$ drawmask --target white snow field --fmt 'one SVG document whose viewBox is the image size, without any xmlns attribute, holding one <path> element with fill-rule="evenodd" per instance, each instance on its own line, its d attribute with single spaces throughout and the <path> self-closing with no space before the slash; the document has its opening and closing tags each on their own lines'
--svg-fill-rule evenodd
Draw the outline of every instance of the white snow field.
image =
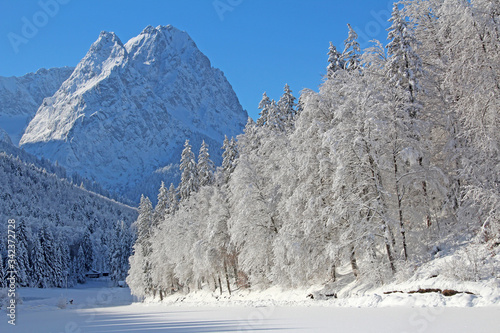
<svg viewBox="0 0 500 333">
<path fill-rule="evenodd" d="M 3 309 L 0 324 L 0 332 L 40 333 L 129 332 L 347 332 L 398 332 L 402 333 L 419 332 L 498 332 L 500 325 L 500 307 L 496 305 L 473 307 L 452 307 L 463 305 L 462 296 L 454 296 L 458 301 L 446 303 L 447 307 L 399 306 L 395 304 L 435 304 L 436 295 L 390 295 L 362 297 L 344 304 L 340 299 L 332 301 L 305 300 L 297 301 L 298 292 L 288 293 L 292 301 L 286 302 L 284 296 L 274 300 L 256 300 L 266 295 L 254 296 L 244 301 L 213 298 L 213 294 L 201 293 L 188 299 L 177 299 L 176 304 L 168 300 L 163 303 L 136 303 L 133 299 L 128 288 L 108 288 L 108 281 L 93 281 L 77 288 L 69 289 L 36 289 L 22 288 L 19 293 L 24 302 L 16 307 L 16 326 L 10 325 Z M 418 299 L 422 302 L 407 302 L 410 298 Z M 267 295 L 278 292 L 270 290 Z M 71 299 L 73 304 L 67 304 Z"/>
</svg>

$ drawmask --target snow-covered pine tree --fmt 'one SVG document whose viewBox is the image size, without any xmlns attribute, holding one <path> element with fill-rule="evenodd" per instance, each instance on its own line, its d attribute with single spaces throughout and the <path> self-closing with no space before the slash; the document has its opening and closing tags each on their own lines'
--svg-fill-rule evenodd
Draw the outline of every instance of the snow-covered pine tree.
<svg viewBox="0 0 500 333">
<path fill-rule="evenodd" d="M 24 220 L 20 219 L 17 224 L 16 229 L 16 265 L 17 279 L 19 286 L 24 287 L 28 287 L 32 285 L 31 280 L 32 271 L 31 266 L 29 261 L 28 244 L 28 231 L 25 225 Z"/>
<path fill-rule="evenodd" d="M 74 273 L 76 277 L 76 282 L 80 284 L 82 284 L 86 282 L 86 277 L 85 275 L 87 271 L 86 272 L 85 261 L 85 255 L 82 246 L 80 245 L 76 256 L 74 257 L 73 264 Z"/>
<path fill-rule="evenodd" d="M 142 194 L 139 206 L 139 215 L 137 220 L 134 224 L 137 231 L 137 238 L 133 247 L 134 252 L 130 259 L 129 258 L 130 266 L 129 274 L 127 278 L 127 282 L 130 287 L 133 294 L 141 297 L 152 294 L 153 288 L 151 274 L 151 260 L 152 246 L 151 239 L 153 230 L 153 210 L 151 201 Z"/>
<path fill-rule="evenodd" d="M 293 128 L 297 113 L 296 108 L 297 105 L 295 101 L 297 99 L 293 95 L 291 90 L 288 84 L 285 84 L 284 88 L 284 92 L 277 104 L 281 114 L 285 120 L 285 129 L 291 129 Z"/>
<path fill-rule="evenodd" d="M 65 238 L 62 234 L 58 234 L 56 238 L 57 246 L 55 252 L 55 256 L 53 260 L 53 263 L 55 274 L 54 276 L 55 286 L 59 288 L 67 287 L 67 283 L 70 272 L 70 251 L 69 247 Z"/>
<path fill-rule="evenodd" d="M 229 179 L 231 174 L 236 166 L 236 160 L 238 157 L 238 152 L 236 142 L 232 137 L 230 141 L 225 135 L 225 137 L 222 148 L 220 148 L 224 150 L 222 155 L 223 159 L 222 164 L 222 171 L 224 175 L 224 180 L 226 184 Z"/>
<path fill-rule="evenodd" d="M 186 140 L 184 146 L 181 157 L 180 163 L 181 177 L 181 181 L 179 185 L 179 192 L 181 200 L 187 199 L 192 193 L 197 191 L 199 187 L 199 180 L 197 172 L 197 167 L 194 154 L 191 149 L 191 145 L 189 144 L 189 140 Z"/>
<path fill-rule="evenodd" d="M 277 102 L 273 99 L 272 99 L 270 104 L 268 107 L 268 119 L 266 125 L 263 127 L 279 132 L 284 132 L 286 128 L 287 122 L 286 116 L 282 111 Z"/>
<path fill-rule="evenodd" d="M 214 168 L 215 170 L 214 164 L 210 158 L 208 149 L 208 145 L 203 141 L 200 149 L 198 157 L 197 172 L 200 186 L 206 186 L 211 185 L 214 181 Z"/>
<path fill-rule="evenodd" d="M 327 67 L 327 78 L 332 78 L 335 73 L 336 72 L 341 69 L 344 69 L 344 65 L 342 62 L 341 54 L 337 51 L 336 47 L 334 46 L 332 42 L 330 42 L 329 50 L 327 54 L 328 56 L 328 63 L 329 63 Z"/>
<path fill-rule="evenodd" d="M 259 126 L 263 126 L 267 124 L 268 120 L 269 112 L 269 108 L 271 104 L 271 101 L 266 92 L 264 92 L 263 95 L 262 99 L 259 104 L 257 108 L 261 110 L 259 114 L 259 118 L 257 121 L 257 125 Z"/>
<path fill-rule="evenodd" d="M 160 223 L 161 219 L 162 220 L 169 209 L 169 199 L 168 190 L 165 186 L 164 182 L 162 180 L 157 199 L 157 204 L 154 210 L 153 217 L 153 227 L 157 227 Z M 115 237 L 117 235 L 116 231 L 115 233 Z M 115 228 L 113 229 L 116 229 L 116 225 Z"/>
<path fill-rule="evenodd" d="M 113 231 L 113 243 L 111 244 L 110 259 L 110 272 L 111 280 L 116 282 L 120 281 L 124 281 L 126 279 L 129 267 L 128 259 L 131 254 L 130 234 L 127 227 L 123 221 L 120 221 L 115 224 Z"/>
<path fill-rule="evenodd" d="M 31 257 L 31 263 L 33 274 L 33 286 L 39 288 L 47 288 L 51 286 L 49 279 L 51 273 L 50 273 L 49 269 L 40 240 L 41 238 L 41 234 L 39 231 L 33 240 L 33 245 Z"/>
<path fill-rule="evenodd" d="M 89 271 L 93 268 L 94 254 L 94 250 L 89 229 L 87 228 L 86 227 L 81 244 L 83 251 L 85 259 L 84 261 L 85 265 L 85 269 L 87 273 Z"/>
<path fill-rule="evenodd" d="M 304 109 L 304 101 L 302 95 L 303 97 L 303 93 L 302 92 L 298 99 L 297 105 L 296 112 L 297 117 L 301 114 Z"/>
<path fill-rule="evenodd" d="M 353 71 L 361 69 L 360 62 L 361 51 L 360 46 L 357 40 L 358 36 L 350 24 L 347 24 L 349 30 L 348 37 L 344 43 L 345 47 L 341 55 L 339 63 L 343 65 L 344 69 L 349 71 Z"/>
<path fill-rule="evenodd" d="M 178 196 L 178 192 L 172 182 L 168 190 L 168 208 L 167 212 L 168 214 L 172 214 L 176 212 L 178 208 L 179 200 Z"/>
<path fill-rule="evenodd" d="M 422 107 L 418 104 L 417 95 L 420 89 L 419 78 L 423 74 L 422 62 L 419 56 L 414 50 L 418 43 L 415 37 L 413 28 L 407 20 L 402 16 L 398 7 L 398 3 L 394 3 L 392 15 L 389 20 L 392 24 L 388 29 L 388 38 L 390 41 L 386 46 L 390 57 L 387 66 L 387 71 L 391 82 L 395 85 L 402 88 L 407 94 L 407 104 L 408 112 L 411 118 L 417 118 L 419 110 Z"/>
<path fill-rule="evenodd" d="M 139 244 L 145 250 L 146 254 L 149 250 L 148 248 L 153 225 L 153 211 L 152 204 L 148 197 L 141 195 L 139 207 L 139 215 L 137 221 L 134 223 L 137 230 L 137 235 L 136 244 Z"/>
<path fill-rule="evenodd" d="M 59 284 L 61 275 L 62 275 L 61 269 L 62 269 L 61 263 L 60 252 L 58 249 L 54 235 L 51 228 L 47 224 L 43 224 L 39 232 L 40 236 L 40 240 L 41 246 L 45 259 L 46 267 L 44 271 L 45 276 L 47 284 L 47 287 L 57 287 Z"/>
</svg>

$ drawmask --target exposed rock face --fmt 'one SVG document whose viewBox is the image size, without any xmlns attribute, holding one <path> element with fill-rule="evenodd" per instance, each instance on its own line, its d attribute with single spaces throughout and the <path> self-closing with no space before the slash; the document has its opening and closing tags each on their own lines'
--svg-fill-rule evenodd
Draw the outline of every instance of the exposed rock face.
<svg viewBox="0 0 500 333">
<path fill-rule="evenodd" d="M 41 69 L 34 73 L 30 73 L 20 77 L 0 77 L 0 127 L 5 130 L 17 145 L 28 123 L 35 115 L 44 98 L 52 96 L 59 88 L 64 81 L 69 78 L 74 69 L 71 67 L 62 67 L 64 68 Z"/>
<path fill-rule="evenodd" d="M 219 155 L 224 135 L 233 136 L 241 132 L 247 119 L 247 113 L 242 108 L 232 88 L 221 71 L 212 67 L 207 57 L 200 52 L 188 34 L 170 26 L 160 26 L 156 28 L 148 27 L 138 36 L 123 44 L 114 33 L 102 32 L 97 40 L 69 77 L 52 97 L 45 99 L 22 137 L 20 145 L 33 154 L 57 161 L 71 172 L 78 172 L 83 176 L 100 182 L 108 190 L 117 191 L 130 198 L 137 199 L 137 186 L 144 187 L 143 182 L 158 169 L 178 162 L 184 141 L 190 139 L 195 149 L 203 139 L 212 147 L 212 155 Z M 158 184 L 151 184 L 152 189 Z"/>
</svg>

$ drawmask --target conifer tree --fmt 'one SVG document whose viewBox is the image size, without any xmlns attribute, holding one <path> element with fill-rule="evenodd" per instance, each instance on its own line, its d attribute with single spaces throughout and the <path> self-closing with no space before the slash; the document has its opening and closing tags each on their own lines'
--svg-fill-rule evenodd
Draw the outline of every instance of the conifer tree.
<svg viewBox="0 0 500 333">
<path fill-rule="evenodd" d="M 169 204 L 168 191 L 163 181 L 162 180 L 157 199 L 157 204 L 154 211 L 153 218 L 153 226 L 155 227 L 159 225 L 162 218 L 163 219 L 169 208 Z"/>
<path fill-rule="evenodd" d="M 171 183 L 168 192 L 168 208 L 167 212 L 168 214 L 172 214 L 176 212 L 178 208 L 179 199 L 177 190 L 173 184 L 174 183 Z"/>
<path fill-rule="evenodd" d="M 134 288 L 141 288 L 140 295 L 148 295 L 152 292 L 151 261 L 152 246 L 151 239 L 153 232 L 153 208 L 150 200 L 142 195 L 139 207 L 139 215 L 137 220 L 135 223 L 137 230 L 137 238 L 134 247 L 134 253 L 130 260 L 131 270 L 127 279 L 127 283 L 131 282 Z"/>
<path fill-rule="evenodd" d="M 238 156 L 238 153 L 236 145 L 236 141 L 232 137 L 230 141 L 225 135 L 225 137 L 222 148 L 224 150 L 223 155 L 222 169 L 225 176 L 224 177 L 226 184 L 229 179 L 230 175 L 234 170 L 236 166 L 236 160 Z"/>
<path fill-rule="evenodd" d="M 141 195 L 141 198 L 139 206 L 139 215 L 135 225 L 137 229 L 137 237 L 136 244 L 139 244 L 144 247 L 147 247 L 147 244 L 151 235 L 151 231 L 153 226 L 153 213 L 152 204 L 148 197 Z"/>
<path fill-rule="evenodd" d="M 43 271 L 47 285 L 44 287 L 50 287 L 57 286 L 59 282 L 58 280 L 60 276 L 61 272 L 61 265 L 60 254 L 52 231 L 47 224 L 44 224 L 39 232 L 40 236 L 40 241 L 43 255 L 45 259 L 45 268 Z"/>
<path fill-rule="evenodd" d="M 293 128 L 294 122 L 297 114 L 296 107 L 297 105 L 295 101 L 296 99 L 292 94 L 292 92 L 288 84 L 285 83 L 284 92 L 277 104 L 279 108 L 280 112 L 283 116 L 282 116 L 285 120 L 286 129 Z"/>
<path fill-rule="evenodd" d="M 181 181 L 179 187 L 179 192 L 181 200 L 187 199 L 192 193 L 197 191 L 199 187 L 199 180 L 197 171 L 197 167 L 194 154 L 191 149 L 191 145 L 189 144 L 189 140 L 185 140 L 184 149 L 182 152 L 180 164 L 181 176 Z"/>
<path fill-rule="evenodd" d="M 210 158 L 208 150 L 208 145 L 203 141 L 199 152 L 197 170 L 200 186 L 204 186 L 211 185 L 214 180 L 214 168 L 215 170 L 214 164 Z"/>
<path fill-rule="evenodd" d="M 270 104 L 268 108 L 268 118 L 267 122 L 264 126 L 269 129 L 273 130 L 277 132 L 284 132 L 286 127 L 287 120 L 285 115 L 282 111 L 278 105 L 278 103 L 273 99 Z"/>
<path fill-rule="evenodd" d="M 39 232 L 34 238 L 31 259 L 31 263 L 33 270 L 33 286 L 39 288 L 47 288 L 51 285 L 47 278 L 51 275 L 50 274 L 42 246 L 40 241 L 41 233 Z"/>
<path fill-rule="evenodd" d="M 334 43 L 330 42 L 329 51 L 327 54 L 328 56 L 328 63 L 329 63 L 327 67 L 327 78 L 329 78 L 333 77 L 334 73 L 338 71 L 339 70 L 344 69 L 344 64 L 342 63 L 342 59 L 341 55 L 333 44 Z"/>
<path fill-rule="evenodd" d="M 257 121 L 257 125 L 259 126 L 263 126 L 267 124 L 269 115 L 269 109 L 271 105 L 271 101 L 267 95 L 265 91 L 263 94 L 262 100 L 259 102 L 258 109 L 260 109 L 259 118 Z"/>
<path fill-rule="evenodd" d="M 28 287 L 32 285 L 31 280 L 32 271 L 31 270 L 31 266 L 29 261 L 28 244 L 28 237 L 27 232 L 24 221 L 21 219 L 16 227 L 16 269 L 18 282 L 21 287 Z"/>
<path fill-rule="evenodd" d="M 82 249 L 84 254 L 85 260 L 84 260 L 86 272 L 90 271 L 93 267 L 94 255 L 94 250 L 89 229 L 87 228 L 85 231 L 82 242 Z"/>
<path fill-rule="evenodd" d="M 125 280 L 128 272 L 129 264 L 128 259 L 131 254 L 131 250 L 130 237 L 128 229 L 123 221 L 118 221 L 115 225 L 113 229 L 113 237 L 114 241 L 111 245 L 111 252 L 110 267 L 111 279 L 116 282 Z"/>
<path fill-rule="evenodd" d="M 74 259 L 73 264 L 75 274 L 77 283 L 82 284 L 86 282 L 86 278 L 85 255 L 82 247 L 80 244 L 77 254 Z"/>
<path fill-rule="evenodd" d="M 344 43 L 345 47 L 341 55 L 339 63 L 342 64 L 344 69 L 349 71 L 353 71 L 361 69 L 360 62 L 360 53 L 361 51 L 360 46 L 357 40 L 358 36 L 349 23 L 348 25 L 349 33 L 347 38 Z"/>
<path fill-rule="evenodd" d="M 389 29 L 388 38 L 390 41 L 387 46 L 389 55 L 388 72 L 389 77 L 392 83 L 406 91 L 408 95 L 407 99 L 408 105 L 408 112 L 411 118 L 416 118 L 419 107 L 417 104 L 417 94 L 420 89 L 418 78 L 422 75 L 422 63 L 420 57 L 414 50 L 418 43 L 415 37 L 413 29 L 401 14 L 397 2 L 393 8 L 392 16 L 389 21 L 392 23 Z"/>
</svg>

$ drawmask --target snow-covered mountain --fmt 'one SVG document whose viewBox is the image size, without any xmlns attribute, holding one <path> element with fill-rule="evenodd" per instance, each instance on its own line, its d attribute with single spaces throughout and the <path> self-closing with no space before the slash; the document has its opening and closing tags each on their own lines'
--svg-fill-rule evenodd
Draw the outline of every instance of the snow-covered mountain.
<svg viewBox="0 0 500 333">
<path fill-rule="evenodd" d="M 4 129 L 10 136 L 14 143 L 18 143 L 28 123 L 34 116 L 44 98 L 51 96 L 56 92 L 64 81 L 70 76 L 74 69 L 71 67 L 62 67 L 64 68 L 41 69 L 34 73 L 29 73 L 20 77 L 0 77 L 0 127 Z"/>
<path fill-rule="evenodd" d="M 3 143 L 9 145 L 13 145 L 13 144 L 9 135 L 4 129 L 0 128 L 0 143 Z"/>
<path fill-rule="evenodd" d="M 184 141 L 189 138 L 195 148 L 204 139 L 211 147 L 213 157 L 219 155 L 224 135 L 232 136 L 240 133 L 247 119 L 247 113 L 242 108 L 231 86 L 221 71 L 212 67 L 207 57 L 200 52 L 188 34 L 169 25 L 154 27 L 149 26 L 125 44 L 112 32 L 103 32 L 69 77 L 52 97 L 45 99 L 22 137 L 20 145 L 29 152 L 58 162 L 70 171 L 99 182 L 106 188 L 137 198 L 136 188 L 142 181 L 157 170 L 170 164 L 178 162 Z"/>
</svg>

